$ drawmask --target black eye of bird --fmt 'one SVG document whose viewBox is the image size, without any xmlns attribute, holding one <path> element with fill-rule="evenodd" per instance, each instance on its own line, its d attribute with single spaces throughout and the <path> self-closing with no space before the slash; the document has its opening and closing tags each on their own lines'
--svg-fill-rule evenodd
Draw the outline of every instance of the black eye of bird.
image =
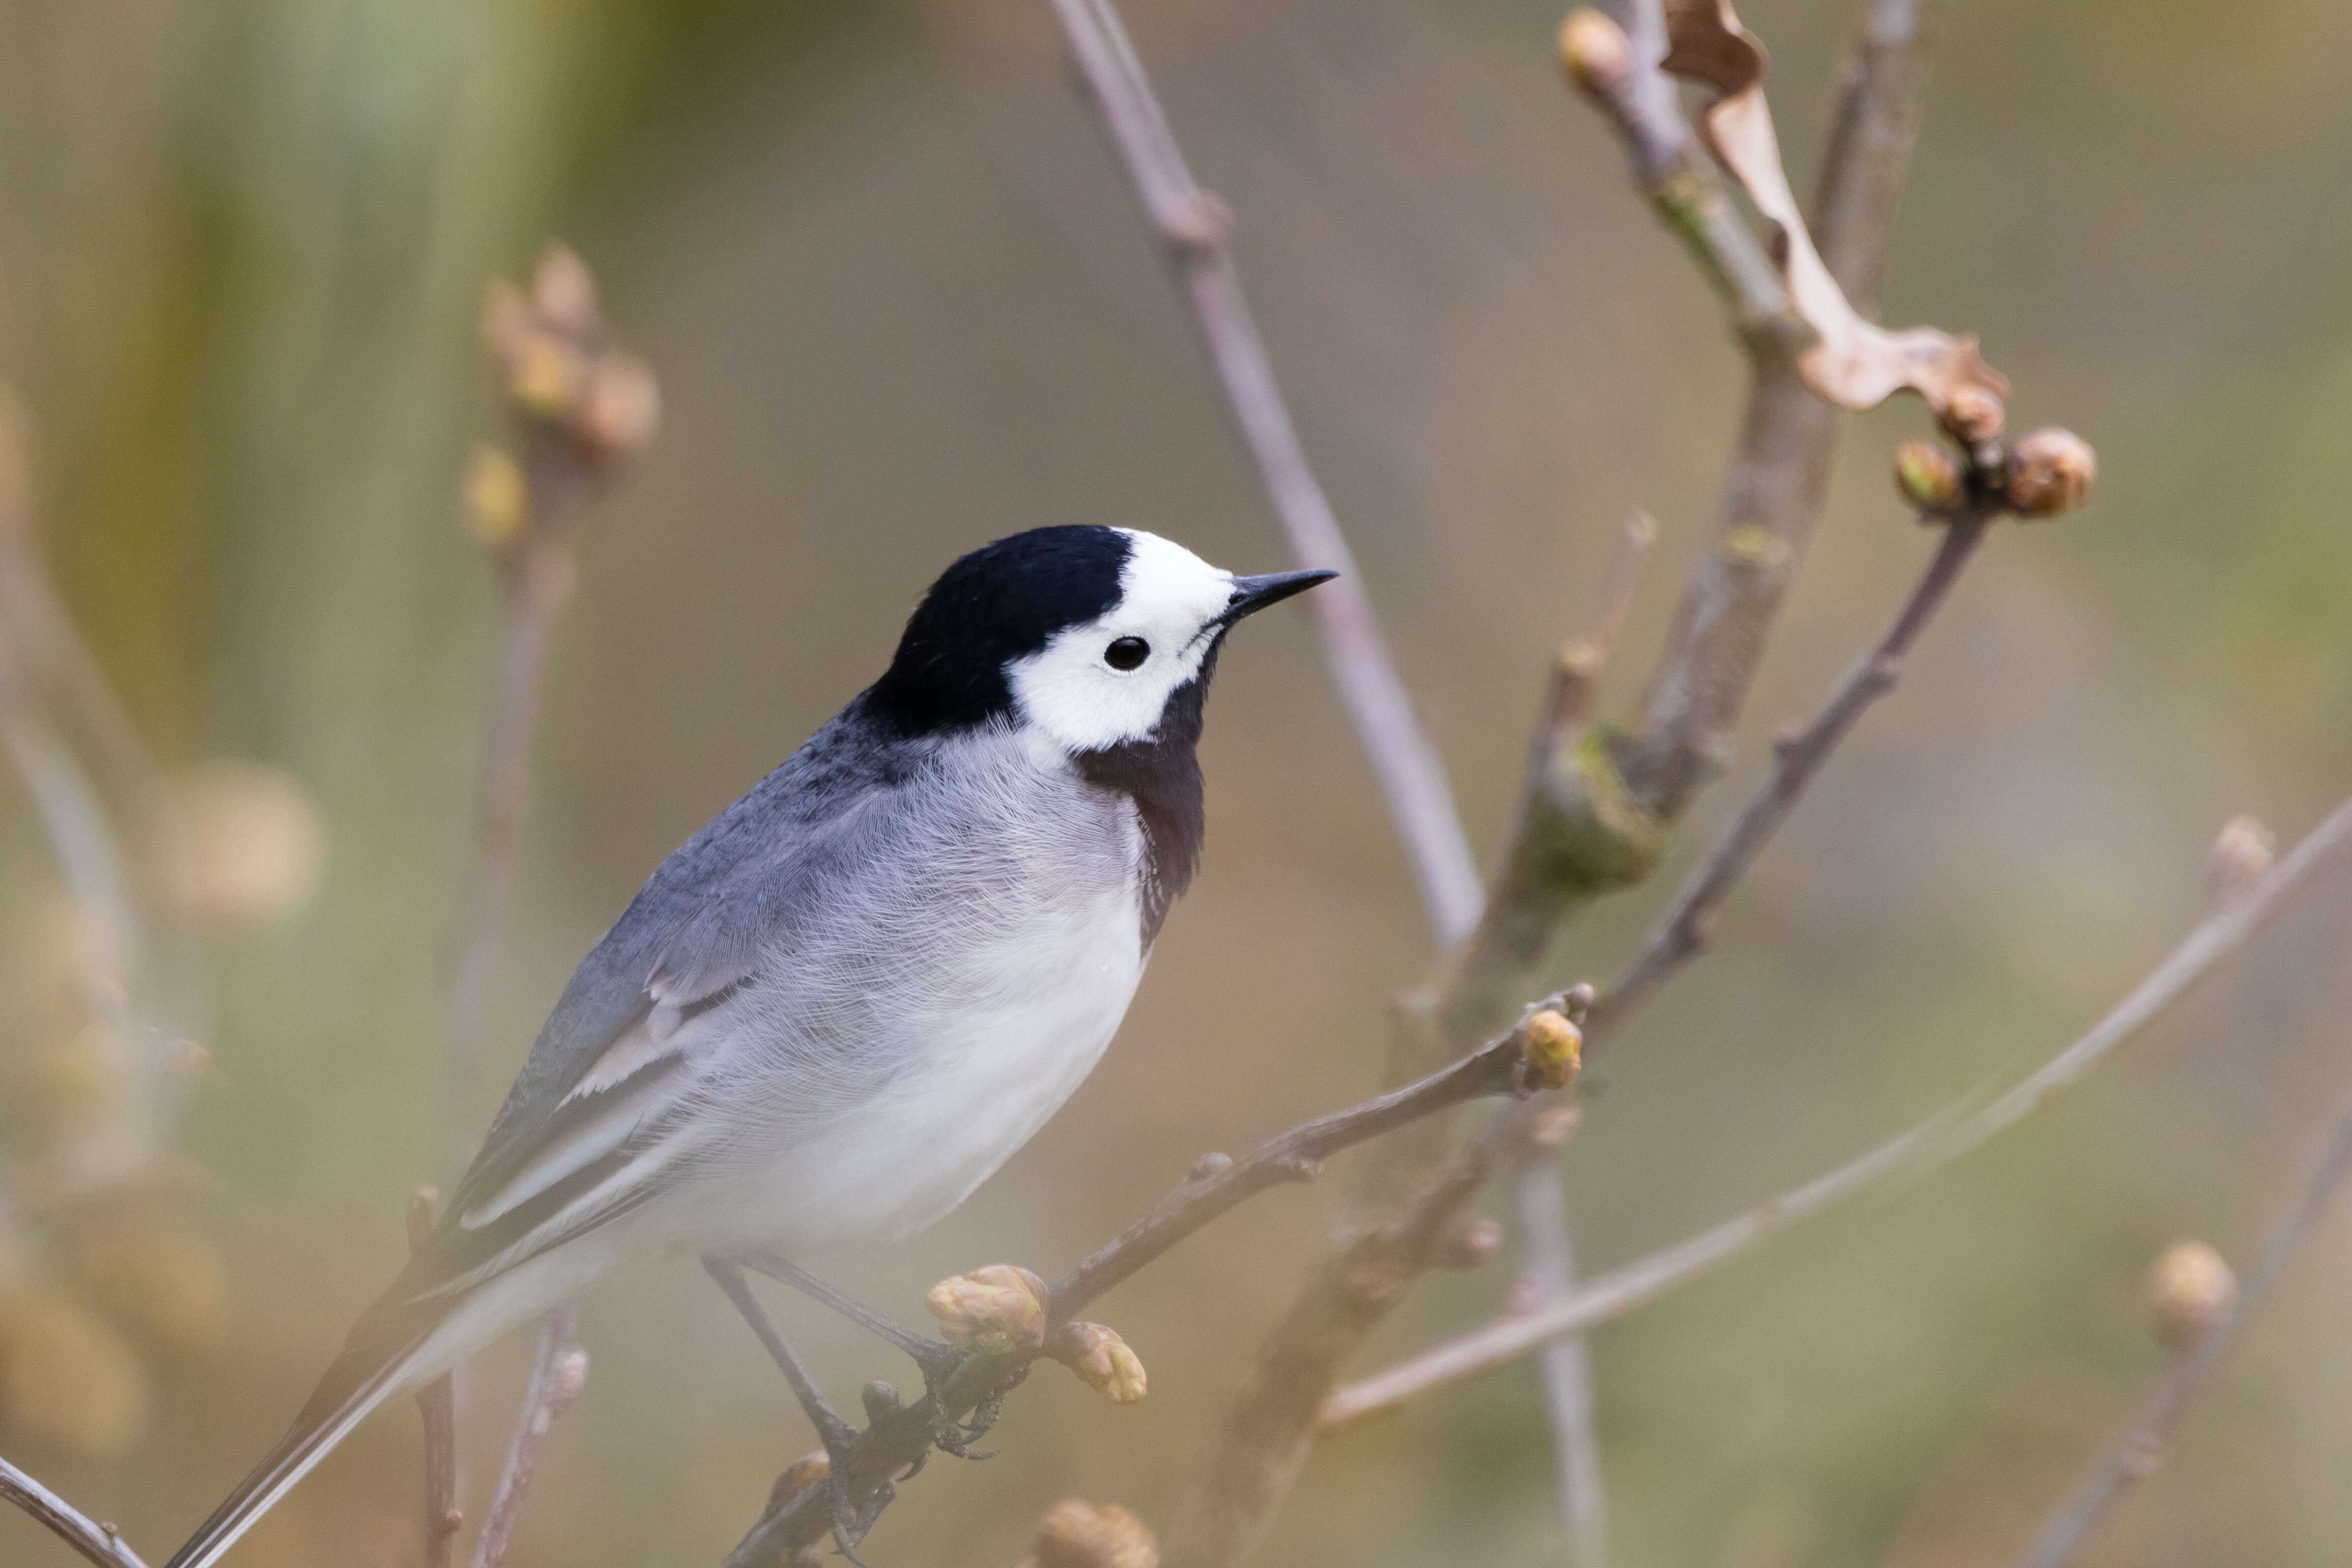
<svg viewBox="0 0 2352 1568">
<path fill-rule="evenodd" d="M 1109 644 L 1104 655 L 1107 664 L 1118 671 L 1131 671 L 1141 665 L 1150 655 L 1150 644 L 1140 637 L 1126 636 L 1116 640 Z"/>
</svg>

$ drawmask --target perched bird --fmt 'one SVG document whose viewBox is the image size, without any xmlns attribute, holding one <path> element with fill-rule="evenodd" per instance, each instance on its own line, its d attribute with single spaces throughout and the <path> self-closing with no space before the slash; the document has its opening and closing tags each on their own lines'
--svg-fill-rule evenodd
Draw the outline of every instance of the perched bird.
<svg viewBox="0 0 2352 1568">
<path fill-rule="evenodd" d="M 1225 632 L 1240 619 L 1334 575 L 1316 570 L 1238 578 L 1148 532 L 1082 526 L 1034 529 L 989 545 L 953 562 L 915 609 L 887 670 L 764 779 L 666 859 L 572 977 L 431 1238 L 359 1322 L 289 1432 L 167 1565 L 206 1568 L 365 1416 L 637 1254 L 690 1249 L 715 1261 L 755 1249 L 793 1259 L 903 1236 L 944 1217 L 1029 1139 L 1091 1071 L 1122 1019 L 1169 908 L 1194 874 L 1204 826 L 1197 752 L 1204 698 Z"/>
</svg>

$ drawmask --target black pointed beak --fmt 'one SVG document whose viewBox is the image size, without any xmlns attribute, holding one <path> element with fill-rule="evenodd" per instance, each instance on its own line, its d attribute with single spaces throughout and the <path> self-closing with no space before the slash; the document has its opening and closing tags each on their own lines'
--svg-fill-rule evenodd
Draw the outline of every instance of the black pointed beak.
<svg viewBox="0 0 2352 1568">
<path fill-rule="evenodd" d="M 1309 570 L 1233 578 L 1228 606 L 1213 624 L 1226 627 L 1258 611 L 1292 597 L 1339 575 L 1335 570 Z"/>
</svg>

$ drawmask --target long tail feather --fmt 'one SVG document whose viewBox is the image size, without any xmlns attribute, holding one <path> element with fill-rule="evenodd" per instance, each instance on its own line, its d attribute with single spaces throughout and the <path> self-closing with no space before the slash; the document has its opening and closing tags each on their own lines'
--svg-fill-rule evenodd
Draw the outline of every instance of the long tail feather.
<svg viewBox="0 0 2352 1568">
<path fill-rule="evenodd" d="M 398 1375 L 421 1340 L 421 1335 L 387 1357 L 379 1351 L 347 1350 L 331 1368 L 290 1430 L 166 1564 L 166 1568 L 207 1568 L 374 1408 L 396 1390 Z"/>
</svg>

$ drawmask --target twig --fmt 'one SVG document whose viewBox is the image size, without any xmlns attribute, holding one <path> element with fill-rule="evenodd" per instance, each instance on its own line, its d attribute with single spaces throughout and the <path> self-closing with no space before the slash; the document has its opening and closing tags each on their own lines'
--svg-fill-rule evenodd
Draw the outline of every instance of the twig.
<svg viewBox="0 0 2352 1568">
<path fill-rule="evenodd" d="M 1559 1340 L 1545 1347 L 1538 1359 L 1552 1436 L 1570 1568 L 1602 1568 L 1606 1561 L 1606 1506 L 1593 1415 L 1588 1342 L 1580 1337 Z M 1514 1197 L 1525 1251 L 1519 1282 L 1528 1311 L 1552 1305 L 1573 1295 L 1576 1281 L 1574 1258 L 1559 1169 L 1549 1150 L 1540 1150 L 1520 1167 Z"/>
<path fill-rule="evenodd" d="M 583 486 L 556 441 L 533 440 L 530 486 L 533 517 L 527 538 L 499 561 L 500 626 L 496 672 L 484 737 L 478 799 L 461 896 L 450 993 L 449 1063 L 446 1077 L 440 1166 L 444 1186 L 453 1186 L 471 1154 L 473 1104 L 478 1082 L 488 993 L 511 907 L 529 799 L 529 759 L 550 636 L 577 577 L 572 541 L 573 501 Z"/>
<path fill-rule="evenodd" d="M 1917 131 L 1940 18 L 1941 0 L 1870 0 L 1869 14 L 1853 55 L 1824 151 L 1818 206 L 1809 226 L 1818 247 L 1854 308 L 1874 317 L 1882 291 L 1885 245 L 1899 208 Z"/>
<path fill-rule="evenodd" d="M 1516 1028 L 1415 1083 L 1300 1125 L 1261 1145 L 1236 1164 L 1213 1155 L 1197 1163 L 1191 1179 L 1171 1191 L 1143 1218 L 1083 1260 L 1052 1288 L 1052 1322 L 1063 1322 L 1207 1223 L 1255 1194 L 1286 1181 L 1312 1181 L 1320 1172 L 1322 1161 L 1341 1150 L 1468 1100 L 1512 1092 L 1517 1083 L 1525 1040 Z M 1528 1011 L 1567 1009 L 1572 1018 L 1581 1018 L 1589 994 L 1580 991 L 1549 998 Z"/>
<path fill-rule="evenodd" d="M 1781 825 L 1821 768 L 1867 707 L 1894 688 L 1907 653 L 1983 539 L 1990 520 L 1983 512 L 1966 512 L 1951 519 L 1929 564 L 1886 632 L 1853 669 L 1813 719 L 1775 741 L 1769 770 L 1653 930 L 1634 960 L 1594 1005 L 1592 1037 L 1596 1042 L 1643 1004 L 1670 975 L 1703 950 L 1709 918 Z"/>
<path fill-rule="evenodd" d="M 495 550 L 501 607 L 499 651 L 483 746 L 482 770 L 455 941 L 439 1160 L 445 1184 L 454 1191 L 474 1148 L 473 1112 L 497 957 L 511 909 L 529 800 L 529 759 L 552 625 L 577 581 L 574 537 L 581 513 L 653 437 L 658 400 L 650 370 L 609 344 L 592 274 L 572 250 L 551 244 L 542 255 L 528 298 L 501 282 L 491 288 L 485 323 L 488 346 L 506 375 L 508 398 L 522 426 L 523 464 L 494 455 L 491 468 L 515 476 L 485 495 L 467 480 L 476 530 Z M 504 1553 L 548 1429 L 584 1381 L 588 1358 L 577 1343 L 576 1313 L 565 1304 L 543 1317 L 534 1365 L 494 1500 L 477 1544 L 475 1568 L 496 1568 Z M 435 1568 L 446 1563 L 456 1528 L 455 1433 L 437 1452 L 430 1431 L 434 1409 L 454 1407 L 453 1375 L 446 1375 L 418 1396 L 427 1411 L 428 1555 Z M 428 1499 L 438 1490 L 446 1505 L 436 1512 Z"/>
<path fill-rule="evenodd" d="M 1307 462 L 1239 281 L 1228 245 L 1231 214 L 1193 179 L 1110 0 L 1053 0 L 1054 8 L 1149 223 L 1167 246 L 1171 261 L 1189 295 L 1234 414 L 1298 562 L 1342 574 L 1310 600 L 1335 682 L 1379 779 L 1442 945 L 1450 946 L 1466 936 L 1478 918 L 1483 888 L 1441 759 L 1418 724 L 1336 517 Z"/>
<path fill-rule="evenodd" d="M 1556 1307 L 1498 1321 L 1336 1392 L 1323 1411 L 1325 1429 L 1350 1424 L 1433 1389 L 1507 1363 L 1551 1341 L 1582 1333 L 1703 1274 L 1791 1222 L 1822 1211 L 1893 1175 L 1923 1173 L 1958 1157 L 2029 1116 L 2054 1093 L 2074 1084 L 2191 989 L 2263 925 L 2315 869 L 2352 843 L 2352 799 L 2336 808 L 2243 898 L 2208 916 L 2097 1025 L 2004 1093 L 1971 1112 L 1964 1100 L 1843 1167 L 1707 1231 L 1590 1281 Z"/>
<path fill-rule="evenodd" d="M 1746 419 L 1727 476 L 1717 542 L 1693 570 L 1649 687 L 1641 728 L 1628 733 L 1598 727 L 1571 748 L 1555 748 L 1528 795 L 1477 927 L 1442 974 L 1429 1011 L 1435 1042 L 1455 1051 L 1490 1034 L 1575 910 L 1649 873 L 1698 787 L 1721 771 L 1768 640 L 1822 506 L 1840 416 L 1812 394 L 1769 339 L 1741 333 L 1757 368 Z M 1328 1253 L 1271 1334 L 1163 1541 L 1166 1568 L 1233 1568 L 1252 1552 L 1311 1450 L 1317 1412 L 1344 1364 L 1409 1285 L 1409 1279 L 1351 1293 L 1330 1284 L 1343 1252 Z M 1899 189 L 1908 145 L 1875 141 L 1824 166 L 1824 180 Z M 1882 227 L 1859 220 L 1844 226 L 1823 257 L 1842 285 L 1874 269 L 1886 236 Z M 1450 1181 L 1440 1150 L 1402 1153 L 1387 1187 Z M 1864 96 L 1914 94 L 1924 71 L 1872 71 Z M 1816 204 L 1825 211 L 1842 198 L 1827 190 Z M 1636 101 L 1633 113 L 1654 114 L 1652 102 Z M 1671 92 L 1650 97 L 1671 109 Z"/>
<path fill-rule="evenodd" d="M 1694 570 L 1646 701 L 1643 727 L 1613 747 L 1618 770 L 1647 810 L 1664 820 L 1677 819 L 1698 788 L 1722 770 L 1769 632 L 1800 566 L 1825 497 L 1829 464 L 1842 423 L 1838 411 L 1809 392 L 1783 358 L 1759 353 L 1756 381 L 1727 478 L 1717 549 Z M 1875 0 L 1854 76 L 1833 125 L 1817 197 L 1815 234 L 1823 260 L 1857 309 L 1873 312 L 1889 230 L 1905 181 L 1933 36 L 1934 0 Z M 1698 167 L 1671 93 L 1643 84 L 1655 65 L 1637 50 L 1633 88 L 1605 101 L 1615 120 L 1638 116 L 1628 141 L 1670 144 L 1685 167 Z M 1630 0 L 1639 13 L 1654 13 L 1656 0 Z M 1687 238 L 1693 227 L 1670 211 L 1667 216 Z M 1636 180 L 1646 178 L 1637 150 Z"/>
<path fill-rule="evenodd" d="M 1239 1160 L 1209 1154 L 1143 1218 L 1067 1271 L 1048 1291 L 1049 1323 L 1058 1326 L 1207 1224 L 1255 1195 L 1276 1186 L 1315 1180 L 1329 1155 L 1473 1098 L 1526 1092 L 1526 1021 L 1419 1082 L 1298 1125 L 1263 1144 Z M 929 1396 L 875 1422 L 854 1445 L 849 1482 L 852 1504 L 864 1513 L 883 1484 L 929 1452 L 940 1415 L 958 1419 L 1019 1380 L 1037 1352 L 971 1356 L 950 1381 L 941 1412 Z M 772 1497 L 767 1512 L 726 1560 L 725 1568 L 782 1568 L 832 1528 L 822 1487 L 812 1480 Z M 1465 1166 L 1451 1183 L 1437 1185 L 1404 1218 L 1359 1241 L 1355 1254 L 1367 1260 L 1376 1252 L 1412 1260 L 1417 1269 L 1486 1174 Z M 1580 1017 L 1590 995 L 1580 987 L 1526 1009 L 1528 1019 L 1549 1008 Z"/>
<path fill-rule="evenodd" d="M 2234 1310 L 2210 1328 L 2167 1368 L 2137 1418 L 2111 1447 L 2069 1498 L 2045 1521 L 2020 1563 L 2020 1568 L 2062 1568 L 2084 1547 L 2123 1500 L 2155 1469 L 2188 1410 L 2237 1341 L 2246 1322 L 2265 1303 L 2292 1259 L 2324 1214 L 2352 1166 L 2352 1103 L 2347 1104 L 2292 1206 L 2267 1239 Z"/>
<path fill-rule="evenodd" d="M 588 478 L 568 438 L 534 428 L 527 440 L 528 521 L 521 539 L 499 558 L 500 626 L 496 671 L 485 732 L 478 800 L 461 892 L 455 945 L 438 1164 L 445 1190 L 455 1190 L 476 1145 L 473 1112 L 481 1069 L 489 989 L 511 908 L 529 799 L 529 759 L 547 649 L 554 622 L 577 578 L 572 540 L 574 516 Z M 427 1568 L 447 1568 L 457 1527 L 454 1370 L 436 1379 L 417 1396 L 426 1417 Z M 509 1448 L 509 1474 L 500 1479 L 499 1502 L 535 1411 L 528 1396 Z M 495 1504 L 477 1545 L 477 1563 L 498 1530 L 500 1555 L 513 1518 L 499 1519 Z M 541 1346 L 565 1308 L 541 1321 Z M 436 1445 L 435 1423 L 443 1412 L 448 1416 L 444 1442 Z"/>
<path fill-rule="evenodd" d="M 552 1424 L 579 1396 L 588 1374 L 588 1356 L 578 1342 L 576 1309 L 568 1304 L 553 1309 L 543 1317 L 520 1414 L 511 1437 L 503 1469 L 473 1557 L 473 1568 L 501 1568 L 521 1509 Z"/>
<path fill-rule="evenodd" d="M 1971 512 L 1951 520 L 1929 565 L 1889 629 L 1810 724 L 1776 743 L 1771 768 L 1627 972 L 1595 1003 L 1587 1044 L 1596 1044 L 1702 946 L 1705 921 L 1756 858 L 1820 768 L 1868 705 L 1893 688 L 1907 652 L 1982 538 L 1989 518 Z M 1572 1560 L 1581 1568 L 1598 1568 L 1603 1560 L 1602 1503 L 1589 1391 L 1589 1358 L 1580 1337 L 1553 1341 L 1542 1353 L 1543 1385 L 1554 1435 Z M 1523 1165 L 1517 1197 L 1529 1260 L 1529 1283 L 1542 1304 L 1570 1295 L 1572 1250 L 1557 1171 L 1550 1161 L 1535 1155 Z"/>
<path fill-rule="evenodd" d="M 442 1180 L 454 1186 L 473 1147 L 472 1115 L 490 983 L 512 899 L 529 799 L 529 759 L 551 627 L 577 581 L 574 538 L 582 513 L 651 440 L 658 419 L 658 393 L 651 371 L 637 359 L 611 346 L 586 264 L 562 245 L 550 245 L 539 263 L 529 296 L 499 282 L 491 288 L 484 326 L 488 347 L 504 372 L 509 402 L 521 428 L 522 463 L 490 449 L 480 451 L 467 486 L 476 532 L 495 554 L 500 601 L 499 652 L 484 738 L 479 790 L 455 936 L 441 1147 Z"/>
<path fill-rule="evenodd" d="M 1591 1386 L 1590 1355 L 1581 1339 L 1549 1346 L 1541 1358 L 1540 1381 L 1553 1442 L 1557 1478 L 1571 1568 L 1602 1568 L 1605 1562 L 1605 1504 Z M 1657 526 L 1646 513 L 1636 513 L 1624 523 L 1608 572 L 1601 613 L 1592 630 L 1560 651 L 1542 721 L 1537 727 L 1527 773 L 1531 781 L 1542 779 L 1552 757 L 1590 717 L 1601 679 L 1656 547 Z M 1535 1305 L 1564 1297 L 1574 1285 L 1573 1247 L 1558 1168 L 1539 1149 L 1531 1147 L 1520 1166 L 1516 1198 L 1524 1257 L 1519 1287 Z"/>
<path fill-rule="evenodd" d="M 100 1568 L 146 1568 L 142 1562 L 121 1539 L 112 1525 L 94 1522 L 5 1459 L 0 1458 L 0 1496 L 18 1507 Z"/>
<path fill-rule="evenodd" d="M 1733 202 L 1679 110 L 1674 89 L 1660 67 L 1667 50 L 1667 33 L 1659 0 L 1620 0 L 1614 10 L 1630 49 L 1619 68 L 1578 78 L 1625 144 L 1635 183 L 1699 265 L 1702 274 L 1731 307 L 1737 333 L 1758 367 L 1786 367 L 1815 336 L 1799 314 L 1773 260 Z"/>
<path fill-rule="evenodd" d="M 453 1381 L 446 1375 L 430 1383 L 415 1396 L 424 1428 L 425 1497 L 423 1528 L 425 1568 L 450 1568 L 457 1534 L 464 1523 L 457 1491 L 457 1442 Z M 412 1256 L 425 1246 L 433 1229 L 435 1195 L 431 1189 L 420 1189 L 412 1196 L 406 1216 L 407 1237 Z"/>
</svg>

